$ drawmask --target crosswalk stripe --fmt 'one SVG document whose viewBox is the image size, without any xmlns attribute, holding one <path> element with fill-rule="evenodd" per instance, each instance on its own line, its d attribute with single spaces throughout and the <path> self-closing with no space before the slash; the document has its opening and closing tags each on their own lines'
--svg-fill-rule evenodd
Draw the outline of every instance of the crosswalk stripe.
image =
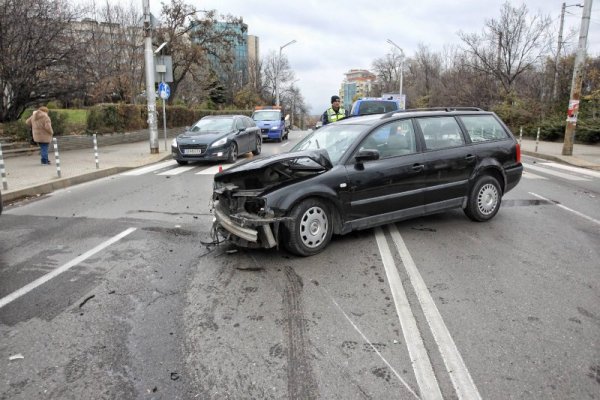
<svg viewBox="0 0 600 400">
<path fill-rule="evenodd" d="M 169 160 L 167 161 L 155 164 L 145 167 L 136 169 L 122 173 L 119 175 L 136 176 L 143 175 L 143 174 L 171 166 L 176 164 L 176 160 Z"/>
<path fill-rule="evenodd" d="M 195 173 L 197 175 L 213 175 L 219 172 L 219 167 L 220 167 L 224 170 L 229 168 L 234 165 L 232 164 L 229 164 L 225 165 L 219 165 L 211 167 Z"/>
<path fill-rule="evenodd" d="M 523 171 L 523 175 L 522 176 L 523 178 L 532 179 L 548 180 L 548 178 L 528 172 L 529 171 Z"/>
<path fill-rule="evenodd" d="M 170 169 L 166 171 L 156 174 L 158 175 L 168 175 L 170 176 L 177 175 L 195 168 L 196 167 L 190 166 L 186 167 L 181 167 Z"/>
<path fill-rule="evenodd" d="M 542 165 L 546 165 L 555 168 L 563 169 L 581 174 L 590 176 L 600 178 L 600 172 L 583 168 L 551 162 L 546 162 L 548 163 L 541 163 Z"/>
<path fill-rule="evenodd" d="M 535 166 L 529 164 L 525 164 L 525 168 L 551 175 L 565 179 L 573 181 L 590 181 L 590 179 L 580 177 L 573 175 L 563 173 L 546 168 Z"/>
</svg>

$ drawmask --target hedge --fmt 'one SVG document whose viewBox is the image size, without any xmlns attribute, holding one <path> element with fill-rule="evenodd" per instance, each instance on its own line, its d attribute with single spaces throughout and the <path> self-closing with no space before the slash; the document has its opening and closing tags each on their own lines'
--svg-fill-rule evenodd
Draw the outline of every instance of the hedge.
<svg viewBox="0 0 600 400">
<path fill-rule="evenodd" d="M 87 121 L 87 134 L 100 133 L 108 133 L 132 131 L 147 128 L 147 105 L 113 104 L 100 104 L 90 108 Z M 208 115 L 225 115 L 238 114 L 250 116 L 253 110 L 206 110 L 192 109 L 181 106 L 166 106 L 166 124 L 168 128 L 187 126 L 191 125 L 201 118 Z M 163 124 L 162 106 L 157 105 L 157 126 L 162 128 Z"/>
</svg>

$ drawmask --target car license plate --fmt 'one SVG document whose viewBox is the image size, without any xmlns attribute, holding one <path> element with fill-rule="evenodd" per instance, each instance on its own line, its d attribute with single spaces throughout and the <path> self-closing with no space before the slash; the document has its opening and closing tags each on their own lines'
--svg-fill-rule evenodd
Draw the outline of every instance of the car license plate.
<svg viewBox="0 0 600 400">
<path fill-rule="evenodd" d="M 202 149 L 184 149 L 184 154 L 189 155 L 193 155 L 202 154 Z"/>
</svg>

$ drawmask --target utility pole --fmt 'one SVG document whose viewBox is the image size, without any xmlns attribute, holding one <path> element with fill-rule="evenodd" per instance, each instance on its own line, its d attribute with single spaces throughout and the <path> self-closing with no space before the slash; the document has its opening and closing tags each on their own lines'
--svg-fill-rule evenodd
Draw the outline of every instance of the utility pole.
<svg viewBox="0 0 600 400">
<path fill-rule="evenodd" d="M 557 52 L 555 58 L 555 62 L 554 69 L 555 67 L 553 86 L 552 96 L 553 100 L 557 100 L 558 88 L 558 69 L 560 57 L 561 49 L 563 41 L 562 38 L 564 23 L 564 19 L 566 8 L 575 6 L 578 7 L 584 7 L 580 4 L 566 5 L 566 3 L 562 3 L 561 12 L 561 17 L 560 21 L 558 41 L 557 48 Z"/>
<path fill-rule="evenodd" d="M 566 3 L 562 3 L 561 16 L 560 23 L 558 40 L 557 51 L 555 59 L 555 69 L 553 85 L 553 92 L 552 97 L 555 101 L 557 97 L 558 75 L 558 68 L 559 62 L 562 43 L 562 37 L 564 22 L 564 18 L 566 7 Z"/>
<path fill-rule="evenodd" d="M 587 38 L 591 14 L 592 0 L 584 0 L 584 5 L 580 30 L 579 42 L 574 67 L 570 98 L 567 116 L 567 122 L 562 152 L 562 155 L 572 155 L 573 151 L 573 146 L 578 113 L 586 54 Z"/>
<path fill-rule="evenodd" d="M 150 149 L 150 153 L 153 154 L 159 153 L 159 149 L 157 123 L 157 117 L 155 91 L 154 70 L 154 65 L 152 43 L 152 28 L 150 14 L 149 0 L 142 0 L 143 2 L 145 47 L 144 51 L 145 57 L 146 87 L 146 94 L 148 114 L 148 118 L 147 120 L 149 129 Z"/>
</svg>

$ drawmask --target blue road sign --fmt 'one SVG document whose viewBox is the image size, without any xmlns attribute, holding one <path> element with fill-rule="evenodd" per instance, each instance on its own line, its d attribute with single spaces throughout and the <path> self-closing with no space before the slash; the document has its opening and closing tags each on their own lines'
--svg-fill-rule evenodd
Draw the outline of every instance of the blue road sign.
<svg viewBox="0 0 600 400">
<path fill-rule="evenodd" d="M 170 94 L 170 88 L 168 84 L 164 82 L 160 82 L 159 85 L 158 90 L 160 98 L 165 100 L 169 98 Z"/>
</svg>

